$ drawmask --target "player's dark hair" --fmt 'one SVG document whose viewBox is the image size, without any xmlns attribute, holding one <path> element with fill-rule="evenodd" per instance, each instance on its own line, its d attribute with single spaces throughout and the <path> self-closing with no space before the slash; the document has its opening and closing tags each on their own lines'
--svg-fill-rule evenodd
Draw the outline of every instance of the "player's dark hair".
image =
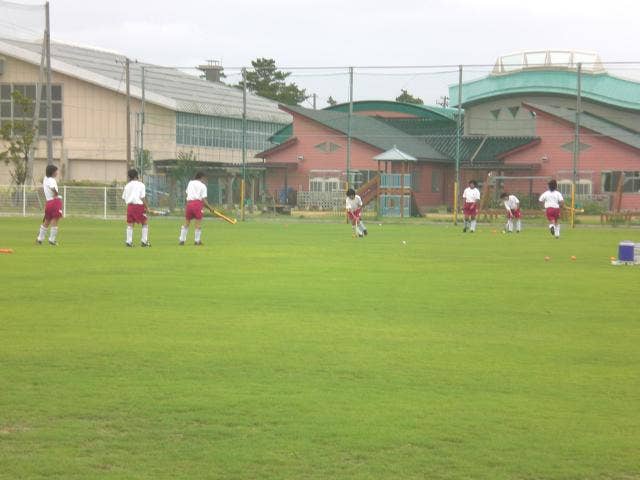
<svg viewBox="0 0 640 480">
<path fill-rule="evenodd" d="M 355 196 L 356 193 L 354 189 L 353 188 L 349 188 L 346 193 L 346 194 L 348 197 L 353 196 Z"/>
<path fill-rule="evenodd" d="M 473 188 L 477 188 L 478 184 L 476 180 L 471 180 L 470 179 L 469 184 L 471 184 L 475 187 Z"/>
<path fill-rule="evenodd" d="M 548 183 L 548 187 L 550 191 L 554 191 L 557 190 L 557 181 L 555 180 L 550 180 Z"/>
<path fill-rule="evenodd" d="M 58 167 L 54 165 L 47 165 L 45 173 L 46 175 L 46 177 L 52 177 L 58 169 Z"/>
<path fill-rule="evenodd" d="M 510 195 L 506 192 L 503 192 L 500 196 L 501 200 L 503 198 L 508 198 L 509 196 Z"/>
<path fill-rule="evenodd" d="M 198 171 L 195 175 L 194 179 L 199 180 L 206 177 L 205 173 L 201 171 Z"/>
<path fill-rule="evenodd" d="M 135 180 L 139 178 L 138 173 L 139 172 L 135 169 L 130 169 L 128 172 L 128 178 L 130 181 Z"/>
</svg>

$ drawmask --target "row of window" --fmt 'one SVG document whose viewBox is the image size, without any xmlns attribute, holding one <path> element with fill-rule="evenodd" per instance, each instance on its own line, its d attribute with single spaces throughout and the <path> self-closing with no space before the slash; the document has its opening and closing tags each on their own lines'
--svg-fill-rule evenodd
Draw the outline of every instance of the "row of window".
<svg viewBox="0 0 640 480">
<path fill-rule="evenodd" d="M 27 120 L 32 118 L 32 112 L 25 112 L 22 105 L 14 101 L 14 92 L 18 92 L 35 103 L 37 97 L 36 84 L 14 84 L 2 83 L 0 86 L 0 128 L 7 123 Z M 52 111 L 52 133 L 54 137 L 62 137 L 63 131 L 62 85 L 52 85 L 51 105 Z M 38 127 L 40 136 L 45 136 L 47 131 L 46 122 L 47 115 L 46 88 L 42 87 Z"/>
<path fill-rule="evenodd" d="M 218 117 L 178 112 L 176 118 L 176 142 L 181 145 L 241 149 L 242 145 L 243 130 L 241 119 Z M 247 149 L 260 151 L 265 150 L 273 146 L 269 139 L 275 132 L 281 129 L 284 125 L 276 123 L 247 120 L 246 131 L 246 141 Z"/>
</svg>

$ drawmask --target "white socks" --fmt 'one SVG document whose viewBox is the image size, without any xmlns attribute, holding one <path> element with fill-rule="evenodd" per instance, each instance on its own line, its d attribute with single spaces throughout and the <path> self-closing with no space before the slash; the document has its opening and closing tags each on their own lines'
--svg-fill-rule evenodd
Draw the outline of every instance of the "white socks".
<svg viewBox="0 0 640 480">
<path fill-rule="evenodd" d="M 471 220 L 471 225 L 470 230 L 473 232 L 475 232 L 476 228 L 476 224 L 477 224 L 476 220 Z"/>
<path fill-rule="evenodd" d="M 133 243 L 133 226 L 129 225 L 128 224 L 126 231 L 126 243 L 131 244 Z"/>
<path fill-rule="evenodd" d="M 517 219 L 516 224 L 516 231 L 521 231 L 521 220 L 519 219 Z"/>
<path fill-rule="evenodd" d="M 146 224 L 142 226 L 141 242 L 145 244 L 147 244 L 149 241 L 148 236 L 149 228 L 147 224 Z"/>
<path fill-rule="evenodd" d="M 559 225 L 555 225 L 555 237 L 558 238 L 560 237 L 560 225 L 558 224 Z"/>
<path fill-rule="evenodd" d="M 179 240 L 180 242 L 184 242 L 186 241 L 189 228 L 189 227 L 183 225 L 181 228 Z"/>
<path fill-rule="evenodd" d="M 49 242 L 55 242 L 57 237 L 58 229 L 57 225 L 50 228 Z"/>
<path fill-rule="evenodd" d="M 200 243 L 201 241 L 201 232 L 202 234 L 201 228 L 196 228 L 195 231 L 195 241 L 196 243 Z"/>
<path fill-rule="evenodd" d="M 513 232 L 513 223 L 512 219 L 508 219 L 507 222 L 506 226 L 506 230 L 509 232 Z"/>
<path fill-rule="evenodd" d="M 38 238 L 37 236 L 37 241 L 40 242 L 44 241 L 47 232 L 47 228 L 43 225 L 41 225 L 39 231 Z"/>
</svg>

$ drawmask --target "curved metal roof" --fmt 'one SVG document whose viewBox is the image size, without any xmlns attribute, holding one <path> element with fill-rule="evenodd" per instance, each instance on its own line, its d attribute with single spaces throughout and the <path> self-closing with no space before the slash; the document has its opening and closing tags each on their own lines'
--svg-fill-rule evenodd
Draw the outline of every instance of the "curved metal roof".
<svg viewBox="0 0 640 480">
<path fill-rule="evenodd" d="M 362 100 L 353 102 L 353 112 L 366 111 L 383 111 L 408 114 L 423 118 L 428 118 L 454 120 L 457 113 L 457 109 L 443 107 L 404 103 L 402 102 L 383 100 Z M 342 103 L 323 109 L 325 110 L 347 112 L 349 108 L 349 103 Z"/>
<path fill-rule="evenodd" d="M 546 94 L 570 96 L 576 97 L 577 74 L 575 70 L 546 70 L 542 69 L 528 70 L 524 69 L 513 73 L 500 75 L 491 75 L 464 83 L 462 87 L 462 105 L 467 106 L 491 99 L 524 94 Z M 616 77 L 606 73 L 593 74 L 586 73 L 581 76 L 582 92 L 582 97 L 591 101 L 615 107 L 633 110 L 640 110 L 640 82 Z M 449 97 L 458 100 L 458 85 L 450 85 L 449 90 Z"/>
</svg>

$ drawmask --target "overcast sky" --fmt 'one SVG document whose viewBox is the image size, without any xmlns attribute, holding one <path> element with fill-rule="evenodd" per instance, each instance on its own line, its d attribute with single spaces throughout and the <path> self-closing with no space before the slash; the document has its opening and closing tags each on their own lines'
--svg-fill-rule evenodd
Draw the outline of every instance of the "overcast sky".
<svg viewBox="0 0 640 480">
<path fill-rule="evenodd" d="M 220 59 L 228 68 L 245 65 L 258 56 L 271 57 L 284 66 L 488 64 L 494 62 L 498 55 L 525 49 L 579 49 L 599 52 L 604 61 L 640 60 L 640 2 L 631 0 L 528 0 L 325 0 L 321 1 L 285 0 L 51 0 L 52 34 L 55 39 L 116 50 L 133 58 L 163 65 L 192 66 L 208 58 Z M 361 72 L 356 77 L 356 98 L 393 98 L 402 87 L 424 97 L 425 103 L 433 103 L 456 79 L 456 73 L 416 76 L 416 72 Z M 328 72 L 313 75 L 309 72 L 298 72 L 295 81 L 320 95 L 319 106 L 330 94 L 341 100 L 346 100 L 348 89 L 345 75 L 335 76 Z M 624 76 L 637 75 L 637 70 L 621 69 L 615 72 Z M 470 75 L 486 73 L 476 68 Z"/>
</svg>

